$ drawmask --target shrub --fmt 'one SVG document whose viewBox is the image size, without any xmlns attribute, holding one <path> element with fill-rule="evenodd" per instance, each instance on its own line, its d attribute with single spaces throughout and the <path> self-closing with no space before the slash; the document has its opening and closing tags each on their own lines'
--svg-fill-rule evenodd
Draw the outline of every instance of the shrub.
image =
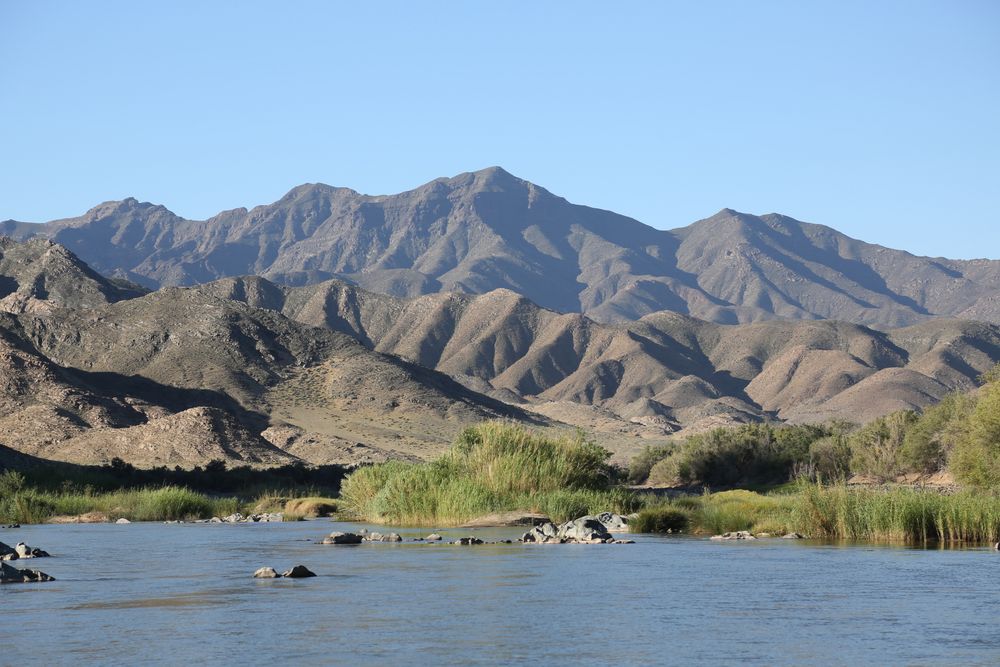
<svg viewBox="0 0 1000 667">
<path fill-rule="evenodd" d="M 641 484 L 647 481 L 650 477 L 650 473 L 654 465 L 660 461 L 670 456 L 673 450 L 671 446 L 647 446 L 633 457 L 629 463 L 627 480 L 632 484 Z"/>
<path fill-rule="evenodd" d="M 911 411 L 900 411 L 875 420 L 862 428 L 850 437 L 851 456 L 851 467 L 853 471 L 871 475 L 881 480 L 892 480 L 901 472 L 901 451 L 908 428 L 916 422 L 917 414 Z"/>
<path fill-rule="evenodd" d="M 689 514 L 679 507 L 669 506 L 662 506 L 648 508 L 640 511 L 636 517 L 629 522 L 630 532 L 645 533 L 678 533 L 687 529 L 690 522 Z"/>
</svg>

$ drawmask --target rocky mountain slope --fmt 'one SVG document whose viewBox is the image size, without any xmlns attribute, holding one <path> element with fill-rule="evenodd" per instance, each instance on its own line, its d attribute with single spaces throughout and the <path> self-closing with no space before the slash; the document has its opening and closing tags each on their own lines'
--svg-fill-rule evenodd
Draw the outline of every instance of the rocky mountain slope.
<svg viewBox="0 0 1000 667">
<path fill-rule="evenodd" d="M 184 220 L 163 207 L 129 199 L 101 204 L 80 217 L 37 225 L 14 221 L 0 222 L 0 234 L 46 237 L 63 244 L 103 274 L 125 277 L 150 287 L 198 284 L 229 276 L 262 275 L 284 284 L 305 285 L 340 276 L 374 292 L 406 297 L 455 291 L 480 295 L 504 287 L 554 311 L 584 313 L 598 322 L 632 321 L 650 313 L 669 310 L 718 323 L 745 323 L 774 318 L 832 319 L 887 328 L 914 324 L 940 315 L 1000 323 L 1000 261 L 964 261 L 919 257 L 852 239 L 828 227 L 800 222 L 781 215 L 752 216 L 727 209 L 682 229 L 661 231 L 615 213 L 573 204 L 497 167 L 434 181 L 409 192 L 377 197 L 319 184 L 301 185 L 273 204 L 223 212 L 206 221 Z"/>
<path fill-rule="evenodd" d="M 317 463 L 353 462 L 433 454 L 447 445 L 461 426 L 488 418 L 510 418 L 541 423 L 545 420 L 465 388 L 443 374 L 368 349 L 347 335 L 302 324 L 279 314 L 218 297 L 197 288 L 170 288 L 135 298 L 73 308 L 63 303 L 0 315 L 0 446 L 34 457 L 81 463 L 104 463 L 117 456 L 136 465 L 196 465 L 215 459 L 254 464 L 275 464 L 301 460 Z M 39 254 L 33 263 L 47 261 Z"/>
<path fill-rule="evenodd" d="M 571 423 L 580 423 L 582 407 L 601 409 L 603 416 L 621 424 L 640 423 L 665 429 L 700 428 L 726 422 L 768 418 L 802 422 L 835 419 L 865 421 L 894 410 L 923 408 L 950 391 L 973 388 L 978 376 L 1000 360 L 1000 326 L 972 321 L 939 319 L 885 332 L 843 322 L 774 320 L 745 325 L 720 325 L 669 312 L 650 314 L 633 323 L 601 324 L 581 315 L 550 311 L 507 289 L 481 295 L 443 294 L 404 299 L 373 293 L 340 281 L 290 288 L 255 277 L 220 280 L 200 288 L 223 298 L 278 311 L 297 321 L 349 334 L 370 347 L 440 371 L 476 390 Z"/>
</svg>

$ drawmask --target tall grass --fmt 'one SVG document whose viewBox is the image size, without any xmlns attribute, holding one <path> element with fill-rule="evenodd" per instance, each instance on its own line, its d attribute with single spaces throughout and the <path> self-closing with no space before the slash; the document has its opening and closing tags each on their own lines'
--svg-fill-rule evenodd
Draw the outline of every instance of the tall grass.
<svg viewBox="0 0 1000 667">
<path fill-rule="evenodd" d="M 41 491 L 31 488 L 24 488 L 0 494 L 0 523 L 42 523 L 54 516 L 63 515 L 78 515 L 99 511 L 112 519 L 125 518 L 131 521 L 152 521 L 197 519 L 231 514 L 242 506 L 237 498 L 213 498 L 184 488 L 169 486 L 155 489 L 135 489 L 98 493 L 68 491 L 60 492 Z"/>
<path fill-rule="evenodd" d="M 843 486 L 833 487 L 809 486 L 797 496 L 797 523 L 803 531 L 815 536 L 854 540 L 915 542 L 922 543 L 937 541 L 994 542 L 1000 539 L 1000 496 L 994 493 L 964 491 L 950 495 L 904 488 L 881 490 L 849 489 Z"/>
<path fill-rule="evenodd" d="M 558 521 L 600 511 L 630 511 L 638 506 L 635 496 L 628 491 L 611 488 L 611 470 L 607 463 L 609 453 L 581 435 L 554 437 L 502 422 L 486 422 L 464 430 L 448 453 L 429 463 L 417 464 L 390 462 L 357 470 L 344 481 L 340 495 L 344 507 L 359 518 L 380 523 L 420 525 L 455 525 L 487 513 L 515 510 L 543 512 Z"/>
<path fill-rule="evenodd" d="M 716 534 L 741 530 L 777 535 L 796 532 L 815 538 L 877 542 L 917 543 L 952 542 L 984 543 L 1000 541 L 1000 495 L 967 491 L 950 495 L 905 488 L 887 489 L 853 489 L 843 485 L 829 486 L 803 484 L 791 493 L 766 495 L 740 490 L 674 499 L 643 510 L 634 526 L 636 531 L 664 532 L 668 526 L 674 533 L 684 517 L 685 529 L 697 534 Z"/>
</svg>

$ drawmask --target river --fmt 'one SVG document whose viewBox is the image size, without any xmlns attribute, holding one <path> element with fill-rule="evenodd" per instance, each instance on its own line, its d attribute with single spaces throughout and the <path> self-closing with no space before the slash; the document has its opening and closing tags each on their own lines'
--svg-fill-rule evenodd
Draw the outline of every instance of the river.
<svg viewBox="0 0 1000 667">
<path fill-rule="evenodd" d="M 747 665 L 1000 665 L 1000 554 L 989 549 L 941 550 L 783 540 L 723 543 L 688 537 L 637 535 L 632 545 L 520 545 L 373 544 L 327 547 L 316 543 L 332 530 L 356 531 L 362 526 L 321 520 L 291 523 L 224 525 L 213 524 L 45 525 L 0 530 L 0 542 L 23 541 L 51 552 L 53 557 L 11 564 L 38 568 L 56 577 L 57 582 L 0 586 L 3 623 L 0 665 L 124 664 L 445 664 L 616 665 L 620 664 Z M 254 580 L 250 575 L 261 565 L 281 570 L 302 563 L 320 576 L 298 580 Z M 447 536 L 516 537 L 516 529 L 438 531 Z M 397 530 L 406 538 L 427 535 L 428 529 Z"/>
</svg>

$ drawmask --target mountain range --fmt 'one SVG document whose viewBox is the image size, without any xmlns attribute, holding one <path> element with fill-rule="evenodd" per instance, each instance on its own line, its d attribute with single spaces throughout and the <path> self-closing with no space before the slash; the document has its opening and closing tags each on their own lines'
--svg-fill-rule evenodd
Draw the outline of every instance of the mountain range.
<svg viewBox="0 0 1000 667">
<path fill-rule="evenodd" d="M 598 322 L 620 322 L 667 310 L 726 325 L 772 319 L 833 319 L 883 328 L 900 327 L 942 316 L 1000 323 L 1000 261 L 927 258 L 858 241 L 829 228 L 776 214 L 755 216 L 726 209 L 681 229 L 661 231 L 619 214 L 571 203 L 497 167 L 432 181 L 409 192 L 385 196 L 363 195 L 349 189 L 313 183 L 296 187 L 274 204 L 224 211 L 205 221 L 185 220 L 164 207 L 130 199 L 103 203 L 80 217 L 35 224 L 9 220 L 0 224 L 0 233 L 21 240 L 38 235 L 60 243 L 101 274 L 123 278 L 150 288 L 201 284 L 226 277 L 257 275 L 285 285 L 308 285 L 339 277 L 374 292 L 406 297 L 449 292 L 480 294 L 505 287 L 543 307 L 562 312 L 579 312 Z"/>
<path fill-rule="evenodd" d="M 583 427 L 624 462 L 644 445 L 665 443 L 674 434 L 757 420 L 862 422 L 895 410 L 924 408 L 952 391 L 970 389 L 1000 357 L 998 261 L 929 259 L 866 244 L 825 228 L 774 215 L 755 217 L 727 210 L 681 230 L 659 231 L 623 216 L 572 204 L 497 168 L 436 181 L 401 196 L 372 197 L 325 186 L 301 186 L 273 205 L 227 212 L 203 222 L 182 220 L 162 207 L 129 200 L 100 205 L 83 217 L 42 224 L 0 222 L 0 289 L 0 460 L 52 460 L 96 464 L 118 457 L 140 466 L 203 464 L 214 459 L 262 465 L 302 461 L 318 464 L 428 458 L 446 447 L 460 427 L 484 419 L 503 418 L 550 428 Z"/>
</svg>

